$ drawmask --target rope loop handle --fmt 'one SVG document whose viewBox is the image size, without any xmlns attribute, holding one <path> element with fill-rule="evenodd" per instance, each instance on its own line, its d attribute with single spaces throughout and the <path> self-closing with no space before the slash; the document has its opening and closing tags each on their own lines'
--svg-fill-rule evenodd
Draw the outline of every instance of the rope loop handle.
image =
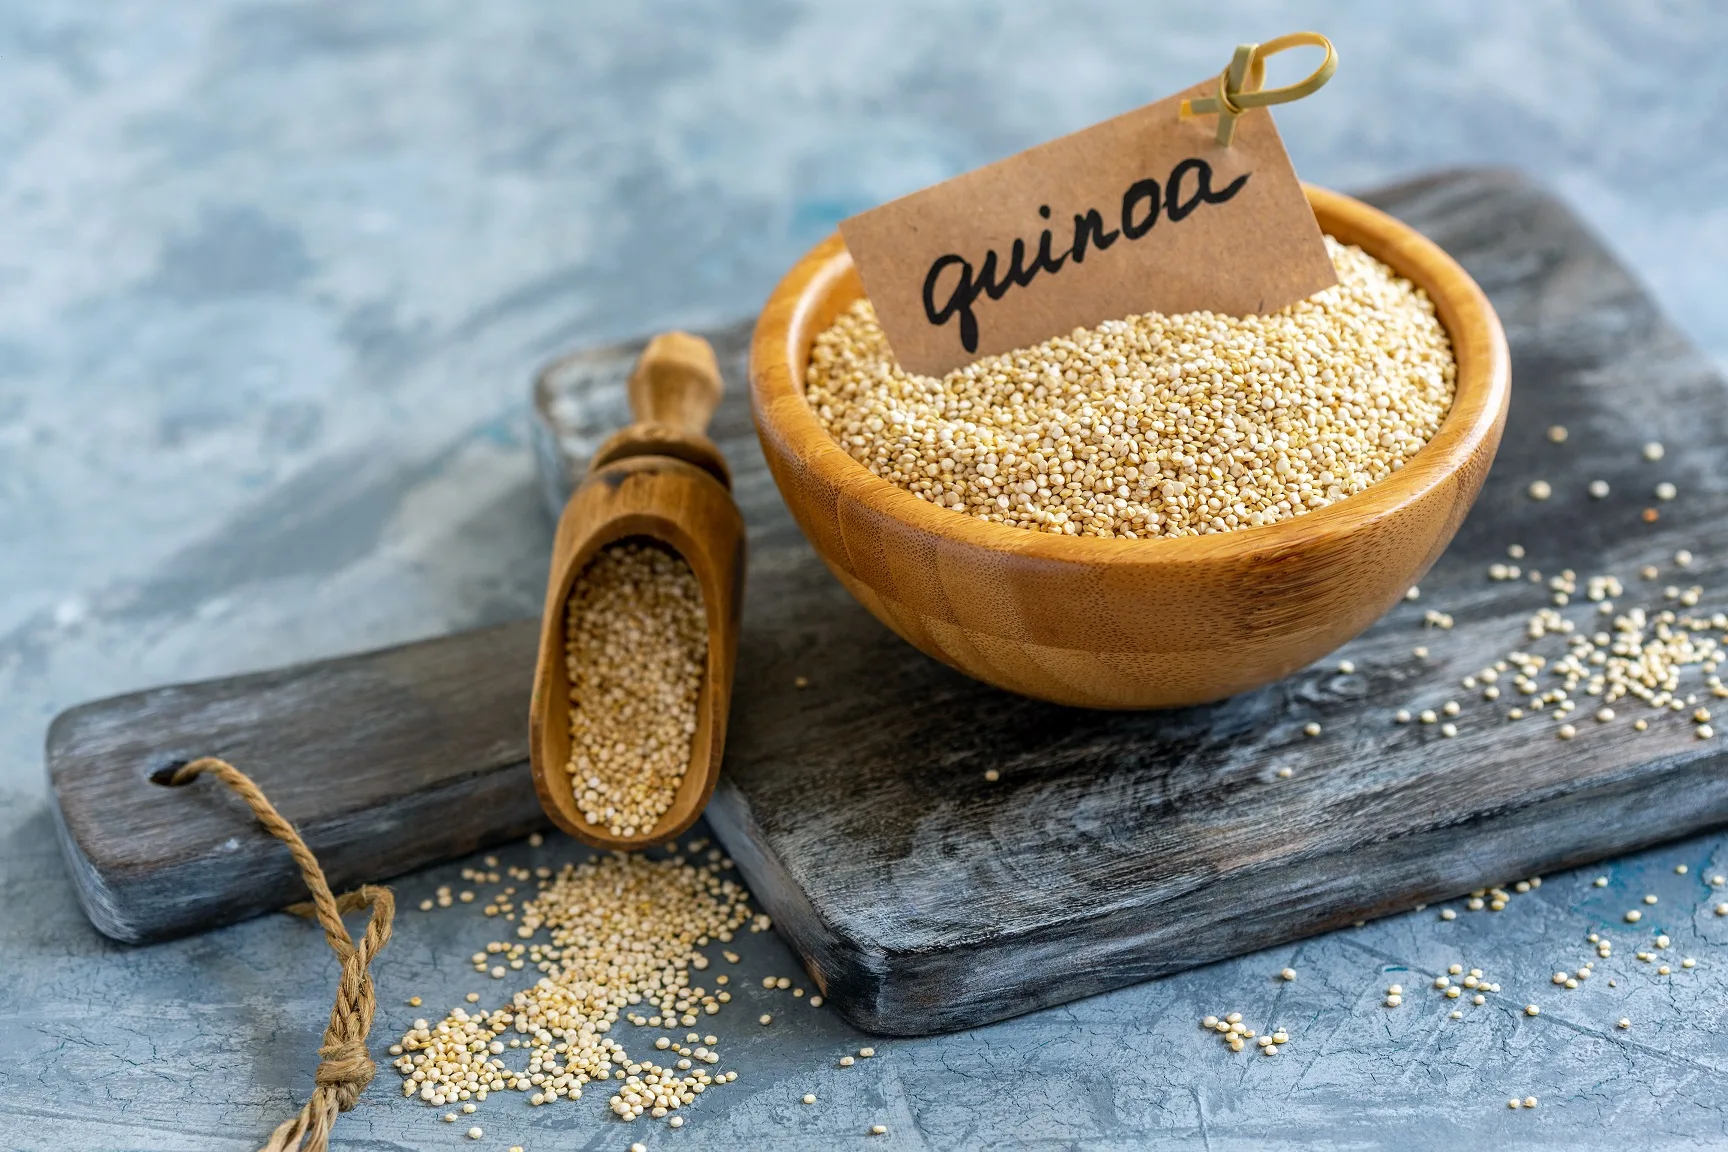
<svg viewBox="0 0 1728 1152">
<path fill-rule="evenodd" d="M 1237 118 L 1249 109 L 1291 102 L 1313 94 L 1331 79 L 1337 68 L 1337 53 L 1329 39 L 1319 33 L 1305 31 L 1287 34 L 1261 44 L 1242 44 L 1237 47 L 1230 63 L 1219 76 L 1217 90 L 1213 95 L 1181 101 L 1179 116 L 1183 119 L 1213 113 L 1218 113 L 1217 143 L 1227 147 L 1232 143 Z M 1265 58 L 1298 46 L 1321 47 L 1326 56 L 1316 70 L 1300 82 L 1276 89 L 1264 90 Z"/>
<path fill-rule="evenodd" d="M 341 976 L 314 1077 L 315 1091 L 298 1115 L 280 1124 L 261 1152 L 326 1152 L 336 1116 L 352 1108 L 377 1071 L 365 1044 L 377 1005 L 369 965 L 391 936 L 395 901 L 389 888 L 367 885 L 338 897 L 333 895 L 320 864 L 293 826 L 279 813 L 253 781 L 223 759 L 204 757 L 176 767 L 164 782 L 172 786 L 184 785 L 203 773 L 216 776 L 248 805 L 261 826 L 288 847 L 313 898 L 309 903 L 292 906 L 288 911 L 317 920 L 341 966 Z M 341 919 L 343 913 L 369 907 L 371 912 L 362 940 L 355 942 Z"/>
</svg>

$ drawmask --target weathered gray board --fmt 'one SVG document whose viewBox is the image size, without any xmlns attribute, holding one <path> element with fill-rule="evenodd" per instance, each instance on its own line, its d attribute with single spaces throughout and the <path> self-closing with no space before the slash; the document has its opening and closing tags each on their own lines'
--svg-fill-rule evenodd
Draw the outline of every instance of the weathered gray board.
<svg viewBox="0 0 1728 1152">
<path fill-rule="evenodd" d="M 1549 720 L 1508 724 L 1456 682 L 1520 641 L 1523 617 L 1547 600 L 1541 587 L 1487 582 L 1483 571 L 1515 541 L 1529 549 L 1525 567 L 1620 575 L 1635 602 L 1660 601 L 1636 569 L 1657 562 L 1672 583 L 1720 584 L 1728 542 L 1728 491 L 1717 462 L 1728 445 L 1728 389 L 1659 317 L 1632 280 L 1564 208 L 1511 175 L 1461 172 L 1369 196 L 1450 249 L 1493 296 L 1512 341 L 1515 382 L 1510 426 L 1482 499 L 1422 593 L 1345 650 L 1357 671 L 1337 674 L 1334 661 L 1221 705 L 1164 713 L 1102 714 L 1042 705 L 980 686 L 911 650 L 855 604 L 815 559 L 781 505 L 757 449 L 742 385 L 747 326 L 714 334 L 732 388 L 714 423 L 751 530 L 751 565 L 727 767 L 707 817 L 832 1003 L 862 1027 L 907 1035 L 980 1023 L 1459 892 L 1728 823 L 1728 757 L 1676 715 L 1634 735 L 1629 714 L 1560 743 Z M 209 781 L 196 807 L 146 777 L 166 760 L 210 751 L 243 761 L 344 883 L 403 870 L 521 833 L 537 821 L 522 759 L 534 626 L 525 623 L 248 679 L 164 689 L 72 709 L 50 730 L 49 767 L 74 873 L 97 926 L 124 939 L 154 938 L 280 906 L 299 889 L 285 856 Z M 598 438 L 626 420 L 622 384 L 636 345 L 597 350 L 554 367 L 538 388 L 538 449 L 554 506 Z M 1395 707 L 1436 707 L 1454 696 L 1465 705 L 1458 738 L 1389 721 Z M 1652 526 L 1638 518 L 1662 478 L 1683 492 Z M 1452 632 L 1419 630 L 1427 606 L 1455 615 Z M 1522 495 L 1532 479 L 1548 479 L 1557 496 L 1540 505 Z M 1671 554 L 1684 546 L 1700 557 L 1688 575 L 1672 575 Z M 1588 501 L 1583 486 L 1600 477 L 1614 486 L 1607 501 Z M 1646 438 L 1667 444 L 1659 467 L 1638 457 Z M 413 827 L 447 829 L 436 839 L 402 839 Z M 1564 446 L 1544 438 L 1551 422 L 1571 429 Z"/>
</svg>

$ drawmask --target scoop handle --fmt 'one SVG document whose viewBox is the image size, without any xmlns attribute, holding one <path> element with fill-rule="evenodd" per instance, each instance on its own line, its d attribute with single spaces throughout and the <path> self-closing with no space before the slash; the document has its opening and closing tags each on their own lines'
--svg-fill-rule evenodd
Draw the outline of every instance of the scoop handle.
<svg viewBox="0 0 1728 1152">
<path fill-rule="evenodd" d="M 642 352 L 628 380 L 627 391 L 632 414 L 637 422 L 663 425 L 691 435 L 703 435 L 722 397 L 723 384 L 717 359 L 711 345 L 701 337 L 674 330 L 653 337 Z"/>
</svg>

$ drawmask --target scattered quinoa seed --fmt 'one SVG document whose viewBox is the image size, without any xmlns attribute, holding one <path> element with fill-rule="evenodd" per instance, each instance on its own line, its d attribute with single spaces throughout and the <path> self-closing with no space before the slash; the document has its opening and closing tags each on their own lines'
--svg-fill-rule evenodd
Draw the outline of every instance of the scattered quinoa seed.
<svg viewBox="0 0 1728 1152">
<path fill-rule="evenodd" d="M 1320 725 L 1316 722 L 1310 722 L 1305 725 L 1303 730 L 1305 734 L 1310 737 L 1316 737 L 1320 735 L 1322 730 Z"/>
<path fill-rule="evenodd" d="M 1536 480 L 1528 486 L 1528 495 L 1533 499 L 1539 501 L 1546 501 L 1552 496 L 1552 487 L 1546 480 Z"/>
<path fill-rule="evenodd" d="M 1540 1007 L 1533 1003 L 1526 1005 L 1524 1010 L 1526 1015 L 1533 1017 L 1540 1014 Z"/>
<path fill-rule="evenodd" d="M 1557 444 L 1565 442 L 1568 436 L 1568 430 L 1562 425 L 1555 424 L 1549 427 L 1547 431 L 1547 437 L 1553 443 Z"/>
<path fill-rule="evenodd" d="M 1646 461 L 1653 462 L 1661 460 L 1666 452 L 1662 443 L 1652 441 L 1647 443 L 1643 446 L 1642 455 Z"/>
<path fill-rule="evenodd" d="M 661 1117 L 691 1103 L 704 1088 L 732 1079 L 700 1069 L 720 1059 L 712 1050 L 679 1048 L 676 1070 L 631 1059 L 613 1033 L 626 1024 L 694 1023 L 694 1011 L 719 1002 L 691 983 L 695 940 L 726 938 L 752 920 L 743 888 L 713 867 L 688 863 L 678 857 L 611 854 L 549 873 L 534 894 L 516 906 L 518 928 L 512 940 L 488 944 L 478 958 L 499 957 L 513 967 L 494 966 L 499 976 L 532 959 L 537 979 L 498 1010 L 472 1014 L 460 1006 L 436 1026 L 420 1018 L 402 1039 L 394 1067 L 403 1077 L 404 1092 L 436 1106 L 462 1101 L 466 1113 L 492 1093 L 509 1089 L 531 1094 L 529 1104 L 581 1099 L 585 1086 L 611 1080 L 611 1112 L 627 1121 L 656 1111 Z M 527 1069 L 507 1067 L 503 1057 L 519 1049 L 528 1059 Z M 631 1007 L 645 1003 L 651 1017 Z"/>
</svg>

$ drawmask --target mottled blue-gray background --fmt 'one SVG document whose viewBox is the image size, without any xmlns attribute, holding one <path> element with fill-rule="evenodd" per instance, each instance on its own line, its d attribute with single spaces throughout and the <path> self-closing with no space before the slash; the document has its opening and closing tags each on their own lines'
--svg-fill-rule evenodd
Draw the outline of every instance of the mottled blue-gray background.
<svg viewBox="0 0 1728 1152">
<path fill-rule="evenodd" d="M 1728 316 L 1719 299 L 1728 258 L 1728 13 L 1712 3 L 1353 3 L 874 3 L 232 2 L 12 0 L 0 8 L 0 817 L 0 1148 L 251 1148 L 304 1097 L 335 970 L 315 932 L 278 916 L 161 948 L 121 950 L 88 929 L 64 877 L 45 804 L 40 740 L 54 712 L 94 696 L 379 645 L 535 612 L 549 535 L 524 438 L 529 373 L 552 354 L 590 341 L 747 316 L 794 257 L 851 212 L 1165 94 L 1221 68 L 1235 42 L 1311 26 L 1334 37 L 1343 63 L 1327 91 L 1278 115 L 1300 173 L 1348 189 L 1462 162 L 1511 164 L 1536 174 L 1582 212 L 1717 364 L 1728 365 Z M 1406 916 L 959 1036 L 881 1044 L 879 1058 L 842 1071 L 832 1059 L 858 1040 L 830 1014 L 774 1002 L 780 1025 L 756 1028 L 758 989 L 720 1019 L 740 1082 L 699 1102 L 683 1131 L 603 1120 L 600 1100 L 532 1112 L 514 1095 L 482 1110 L 487 1139 L 473 1146 L 383 1078 L 338 1128 L 340 1148 L 666 1147 L 1127 1148 L 1194 1141 L 1219 1149 L 1297 1142 L 1336 1148 L 1728 1144 L 1726 931 L 1710 915 L 1697 877 L 1723 845 L 1715 837 L 1609 865 L 1610 890 L 1558 876 L 1501 917 L 1466 917 L 1441 937 L 1430 914 Z M 1686 912 L 1699 978 L 1671 992 L 1586 989 L 1534 1022 L 1497 1009 L 1448 1028 L 1437 1011 L 1390 1014 L 1375 1006 L 1387 966 L 1469 962 L 1496 972 L 1510 995 L 1539 995 L 1553 966 L 1578 962 L 1586 924 L 1649 889 Z M 384 1033 L 402 1028 L 411 991 L 444 1006 L 469 987 L 462 958 L 488 937 L 472 911 L 407 916 L 379 971 Z M 1198 1014 L 1235 1007 L 1298 1035 L 1281 1059 L 1233 1058 L 1193 1028 Z M 753 937 L 744 971 L 796 970 L 773 939 Z M 1542 1096 L 1537 1113 L 1507 1112 L 1508 1094 Z M 1622 1007 L 1639 1020 L 1630 1035 L 1602 1028 Z M 448 870 L 400 885 L 416 900 Z M 1303 972 L 1289 987 L 1267 978 L 1287 961 Z M 513 859 L 569 856 L 561 842 Z"/>
</svg>

